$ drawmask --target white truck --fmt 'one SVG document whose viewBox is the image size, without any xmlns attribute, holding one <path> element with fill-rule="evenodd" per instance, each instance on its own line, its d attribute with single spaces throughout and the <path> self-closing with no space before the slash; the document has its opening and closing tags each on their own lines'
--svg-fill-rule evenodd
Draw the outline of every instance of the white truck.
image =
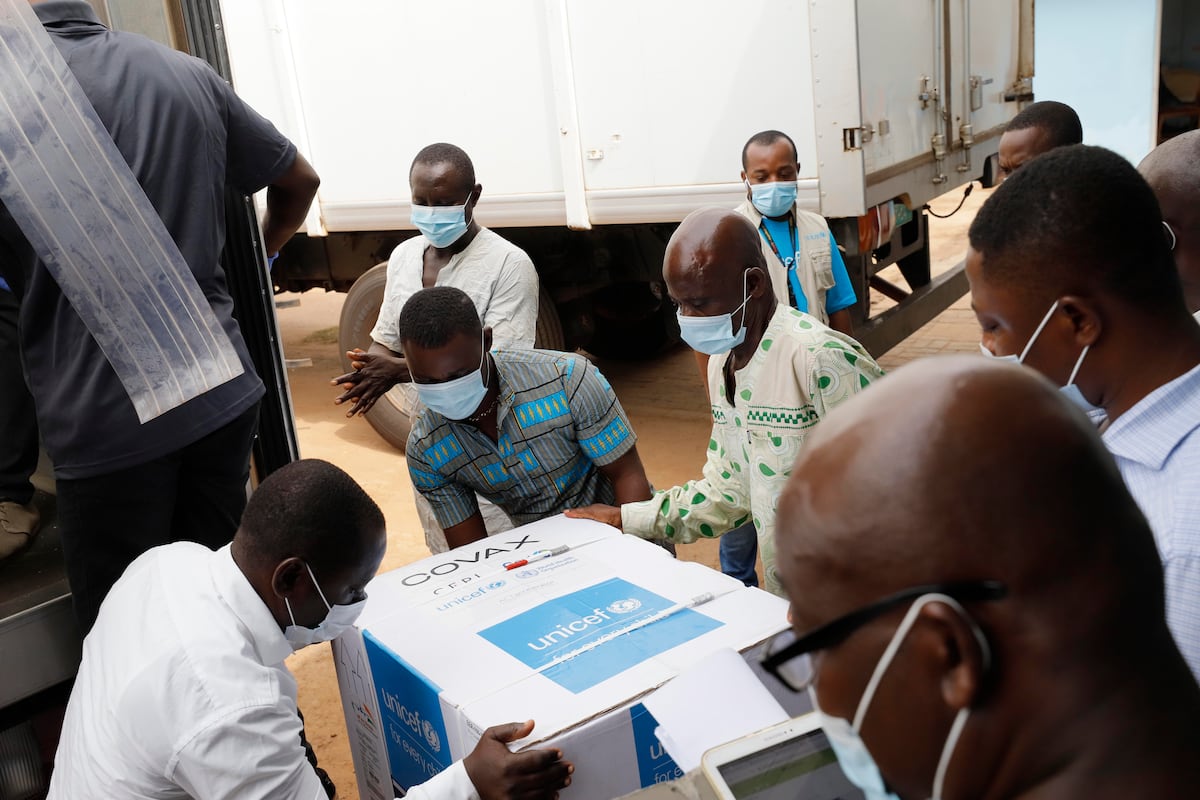
<svg viewBox="0 0 1200 800">
<path fill-rule="evenodd" d="M 236 90 L 296 141 L 323 178 L 305 232 L 285 248 L 275 266 L 275 286 L 294 291 L 317 286 L 349 292 L 341 320 L 341 350 L 366 345 L 382 299 L 387 255 L 398 242 L 412 235 L 407 172 L 415 152 L 433 141 L 453 141 L 471 154 L 484 189 L 477 216 L 530 253 L 542 280 L 538 345 L 628 357 L 652 355 L 678 337 L 661 274 L 662 252 L 675 223 L 702 204 L 735 206 L 747 193 L 739 177 L 741 147 L 755 131 L 778 128 L 795 139 L 801 164 L 800 202 L 829 219 L 860 300 L 853 312 L 857 337 L 878 356 L 966 292 L 961 269 L 931 277 L 923 204 L 974 179 L 990 184 L 1000 133 L 1032 90 L 1033 0 L 738 0 L 337 0 L 221 0 L 222 27 Z M 402 448 L 408 430 L 405 395 L 397 388 L 367 416 L 383 436 Z M 872 288 L 899 304 L 872 318 Z M 883 281 L 876 272 L 897 263 L 908 287 Z"/>
<path fill-rule="evenodd" d="M 662 252 L 675 223 L 701 204 L 736 205 L 746 192 L 739 180 L 741 146 L 752 133 L 773 127 L 791 134 L 799 148 L 802 202 L 831 220 L 860 299 L 854 318 L 860 338 L 878 354 L 965 292 L 961 270 L 930 276 L 923 204 L 975 178 L 989 181 L 1000 131 L 1029 93 L 1032 73 L 1032 0 L 738 0 L 90 0 L 104 21 L 202 56 L 233 80 L 238 91 L 296 141 L 324 179 L 305 231 L 287 247 L 275 266 L 276 287 L 350 290 L 343 315 L 342 348 L 365 343 L 379 306 L 384 278 L 378 264 L 410 231 L 407 169 L 416 150 L 433 141 L 453 141 L 471 153 L 484 189 L 479 219 L 527 249 L 542 276 L 541 343 L 627 356 L 653 353 L 676 336 L 661 277 Z M 80 653 L 54 518 L 52 480 L 37 497 L 46 525 L 29 551 L 0 565 L 0 732 L 64 697 Z M 261 475 L 296 456 L 291 410 L 257 232 L 243 198 L 230 196 L 225 265 L 256 367 L 268 385 L 255 461 Z M 378 404 L 369 419 L 400 445 L 407 420 L 396 401 Z M 901 301 L 882 315 L 870 317 L 869 288 Z M 880 281 L 877 270 L 898 263 L 910 288 Z"/>
</svg>

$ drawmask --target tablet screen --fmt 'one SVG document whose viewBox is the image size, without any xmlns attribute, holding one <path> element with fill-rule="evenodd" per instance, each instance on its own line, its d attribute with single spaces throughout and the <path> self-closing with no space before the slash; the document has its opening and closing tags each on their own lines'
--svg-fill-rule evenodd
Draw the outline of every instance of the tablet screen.
<svg viewBox="0 0 1200 800">
<path fill-rule="evenodd" d="M 864 796 L 843 774 L 823 732 L 817 730 L 766 748 L 736 760 L 719 765 L 718 772 L 736 800 L 860 800 Z"/>
</svg>

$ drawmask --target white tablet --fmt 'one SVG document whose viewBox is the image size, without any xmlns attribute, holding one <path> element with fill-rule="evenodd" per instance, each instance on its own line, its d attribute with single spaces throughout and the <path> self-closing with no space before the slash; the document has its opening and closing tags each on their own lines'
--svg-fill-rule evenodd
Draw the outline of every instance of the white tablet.
<svg viewBox="0 0 1200 800">
<path fill-rule="evenodd" d="M 815 714 L 810 713 L 709 750 L 702 757 L 702 770 L 720 800 L 861 800 L 863 794 L 844 776 Z"/>
</svg>

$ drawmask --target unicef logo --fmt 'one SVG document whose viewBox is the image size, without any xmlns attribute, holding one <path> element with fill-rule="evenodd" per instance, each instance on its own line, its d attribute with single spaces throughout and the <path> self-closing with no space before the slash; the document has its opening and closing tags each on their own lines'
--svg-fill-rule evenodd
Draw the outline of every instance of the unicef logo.
<svg viewBox="0 0 1200 800">
<path fill-rule="evenodd" d="M 626 614 L 638 610 L 642 605 L 641 601 L 631 598 L 620 600 L 615 601 L 607 606 L 608 611 L 615 614 Z"/>
<path fill-rule="evenodd" d="M 505 585 L 505 581 L 499 580 L 489 584 L 485 588 L 488 590 L 495 590 L 500 588 Z"/>
<path fill-rule="evenodd" d="M 429 746 L 436 752 L 440 752 L 441 746 L 440 738 L 432 723 L 425 719 L 422 724 L 422 732 Z"/>
</svg>

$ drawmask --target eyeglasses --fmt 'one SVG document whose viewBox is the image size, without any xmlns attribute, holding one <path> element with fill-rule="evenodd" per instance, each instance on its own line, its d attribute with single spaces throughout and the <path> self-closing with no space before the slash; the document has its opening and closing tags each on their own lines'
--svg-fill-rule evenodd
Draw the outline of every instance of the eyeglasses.
<svg viewBox="0 0 1200 800">
<path fill-rule="evenodd" d="M 997 600 L 1005 596 L 1007 589 L 1003 584 L 995 581 L 970 581 L 917 586 L 889 596 L 837 618 L 800 637 L 790 628 L 775 635 L 767 642 L 761 661 L 763 669 L 794 691 L 805 691 L 813 681 L 814 675 L 811 653 L 828 648 L 843 641 L 861 627 L 900 605 L 928 594 L 942 594 L 963 602 Z"/>
</svg>

